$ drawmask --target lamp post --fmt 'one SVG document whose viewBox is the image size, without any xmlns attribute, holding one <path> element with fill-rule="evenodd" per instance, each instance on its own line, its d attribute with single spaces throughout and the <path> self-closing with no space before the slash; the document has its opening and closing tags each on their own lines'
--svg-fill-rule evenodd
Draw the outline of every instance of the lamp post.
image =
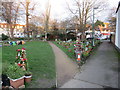
<svg viewBox="0 0 120 90">
<path fill-rule="evenodd" d="M 28 0 L 26 0 L 26 26 L 27 36 L 29 39 L 29 26 L 28 23 L 29 25 L 28 19 L 29 13 L 28 12 L 28 8 L 30 1 Z"/>
<path fill-rule="evenodd" d="M 92 28 L 92 46 L 95 46 L 94 37 L 95 33 L 94 24 L 94 10 L 97 9 L 98 9 L 98 7 L 94 7 L 93 10 L 93 15 Z"/>
</svg>

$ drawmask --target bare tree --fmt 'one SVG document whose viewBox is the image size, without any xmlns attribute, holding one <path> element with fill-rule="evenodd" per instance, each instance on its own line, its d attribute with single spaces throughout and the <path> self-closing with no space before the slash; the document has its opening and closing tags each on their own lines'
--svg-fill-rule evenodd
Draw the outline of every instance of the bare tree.
<svg viewBox="0 0 120 90">
<path fill-rule="evenodd" d="M 44 24 L 45 36 L 45 41 L 47 38 L 47 34 L 49 27 L 49 22 L 50 16 L 51 6 L 48 1 L 46 8 L 46 11 L 44 15 Z"/>
<path fill-rule="evenodd" d="M 18 19 L 19 17 L 19 11 L 20 3 L 12 2 L 2 2 L 2 10 L 1 8 L 2 12 L 2 15 L 0 16 L 1 20 L 5 21 L 9 26 L 8 25 L 9 28 L 9 32 L 8 30 L 9 34 L 9 35 L 12 39 L 14 37 L 13 33 Z"/>
<path fill-rule="evenodd" d="M 30 28 L 28 29 L 32 30 L 33 36 L 36 37 L 37 35 L 42 33 L 43 29 L 42 29 L 44 25 L 44 21 L 42 20 L 44 20 L 42 16 L 32 16 L 29 22 L 29 26 Z M 32 27 L 32 28 L 31 29 L 31 27 Z"/>
<path fill-rule="evenodd" d="M 77 26 L 77 21 L 76 17 L 72 16 L 74 17 L 66 18 L 66 19 L 61 21 L 60 24 L 60 28 L 64 30 L 63 32 L 66 33 L 66 30 L 71 30 L 69 29 L 74 30 L 75 30 Z"/>
<path fill-rule="evenodd" d="M 52 26 L 51 30 L 52 28 L 52 34 L 56 36 L 57 37 L 59 33 L 59 24 L 57 20 L 53 20 L 52 24 L 51 28 Z"/>
<path fill-rule="evenodd" d="M 107 19 L 110 24 L 110 27 L 111 31 L 115 31 L 116 29 L 116 11 L 115 13 L 116 9 L 115 7 L 110 10 L 111 12 L 109 14 Z"/>
<path fill-rule="evenodd" d="M 23 15 L 27 16 L 26 17 L 25 21 L 26 19 L 25 23 L 26 21 L 26 27 L 24 33 L 27 35 L 28 39 L 30 35 L 28 35 L 32 32 L 28 29 L 31 29 L 29 27 L 31 26 L 28 26 L 33 24 L 29 23 L 30 16 L 31 17 L 35 16 L 33 15 L 36 7 L 37 3 L 31 2 L 28 0 L 27 0 L 25 1 L 20 2 L 22 5 L 23 6 L 22 11 L 22 12 L 26 11 L 25 12 Z M 21 14 L 21 16 L 22 16 L 22 15 Z"/>
<path fill-rule="evenodd" d="M 106 4 L 103 0 L 102 0 L 73 0 L 74 3 L 74 7 L 72 9 L 68 3 L 67 3 L 69 11 L 76 17 L 78 26 L 77 27 L 80 33 L 81 31 L 82 33 L 86 30 L 86 26 L 87 22 L 91 16 L 91 11 L 92 13 L 93 8 L 97 7 L 99 10 L 97 13 L 101 11 L 101 9 L 102 11 Z"/>
</svg>

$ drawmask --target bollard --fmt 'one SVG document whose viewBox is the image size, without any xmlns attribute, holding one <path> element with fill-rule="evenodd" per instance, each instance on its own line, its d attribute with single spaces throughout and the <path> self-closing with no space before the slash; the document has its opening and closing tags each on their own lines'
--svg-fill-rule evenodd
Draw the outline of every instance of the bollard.
<svg viewBox="0 0 120 90">
<path fill-rule="evenodd" d="M 81 54 L 79 52 L 78 55 L 77 61 L 80 61 L 81 59 Z"/>
</svg>

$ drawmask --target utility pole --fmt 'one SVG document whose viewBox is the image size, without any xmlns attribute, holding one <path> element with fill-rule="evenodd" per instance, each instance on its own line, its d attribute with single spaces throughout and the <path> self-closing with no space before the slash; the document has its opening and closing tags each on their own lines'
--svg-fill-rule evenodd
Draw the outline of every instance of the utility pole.
<svg viewBox="0 0 120 90">
<path fill-rule="evenodd" d="M 28 17 L 29 15 L 28 10 L 29 2 L 30 4 L 29 0 L 26 0 L 26 29 L 28 39 L 29 37 L 29 26 Z"/>
<path fill-rule="evenodd" d="M 93 16 L 92 29 L 92 46 L 94 46 L 94 7 L 93 9 Z"/>
<path fill-rule="evenodd" d="M 96 8 L 93 8 L 93 16 L 92 29 L 92 46 L 95 46 L 94 37 L 95 33 L 94 24 L 94 10 L 97 9 L 98 9 L 98 7 L 94 7 Z"/>
</svg>

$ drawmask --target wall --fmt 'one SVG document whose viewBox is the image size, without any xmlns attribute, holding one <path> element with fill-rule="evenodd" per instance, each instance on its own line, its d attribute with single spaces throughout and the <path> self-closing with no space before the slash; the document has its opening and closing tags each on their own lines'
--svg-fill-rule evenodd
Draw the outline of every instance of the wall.
<svg viewBox="0 0 120 90">
<path fill-rule="evenodd" d="M 117 18 L 116 31 L 115 44 L 120 50 L 120 7 L 117 13 Z"/>
</svg>

